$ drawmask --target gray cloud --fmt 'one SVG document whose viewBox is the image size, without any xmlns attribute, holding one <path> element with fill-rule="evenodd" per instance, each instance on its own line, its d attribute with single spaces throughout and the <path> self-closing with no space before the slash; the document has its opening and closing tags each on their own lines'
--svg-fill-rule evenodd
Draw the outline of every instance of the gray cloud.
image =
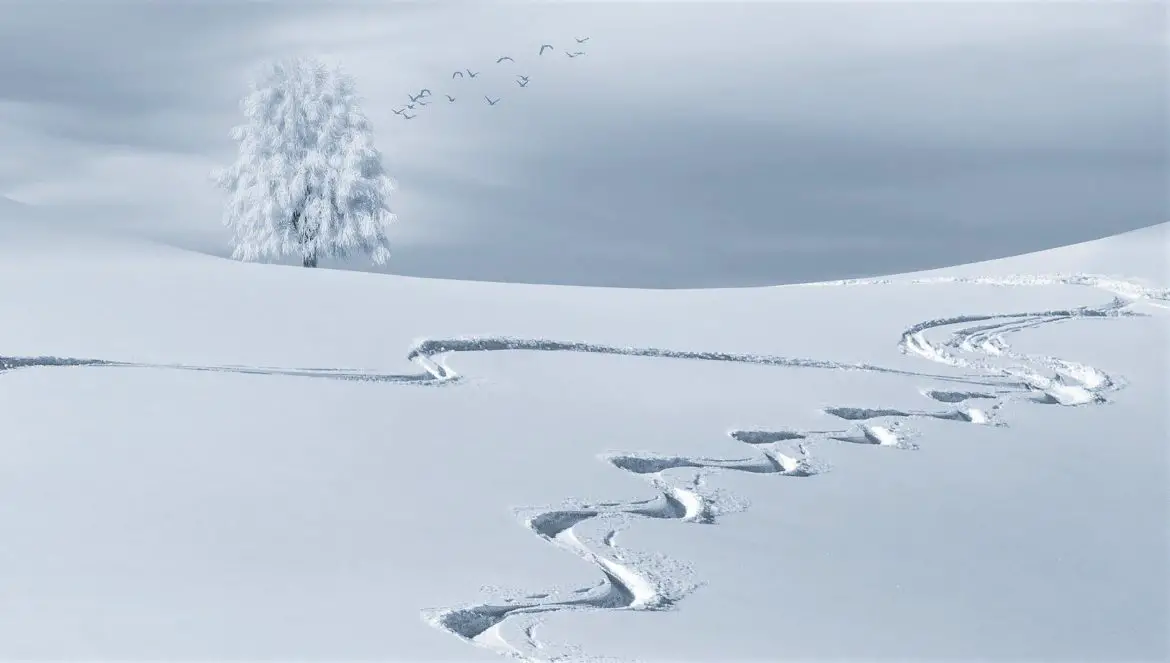
<svg viewBox="0 0 1170 663">
<path fill-rule="evenodd" d="M 8 6 L 0 32 L 0 74 L 7 83 L 0 91 L 0 98 L 16 101 L 50 103 L 102 112 L 138 112 L 145 109 L 216 106 L 221 102 L 200 85 L 224 74 L 222 67 L 263 47 L 247 37 L 263 35 L 266 26 L 304 9 L 305 5 L 266 3 L 157 3 L 139 2 L 66 5 L 27 2 Z"/>
<path fill-rule="evenodd" d="M 579 112 L 566 117 L 550 104 L 539 112 L 501 116 L 491 128 L 504 135 L 523 136 L 523 148 L 496 152 L 495 170 L 510 173 L 509 185 L 442 182 L 401 170 L 406 190 L 437 197 L 459 190 L 470 204 L 445 210 L 434 222 L 461 229 L 450 247 L 412 247 L 390 269 L 426 275 L 656 287 L 755 284 L 867 275 L 986 259 L 1080 241 L 1154 223 L 1166 218 L 1165 63 L 1156 57 L 1159 40 L 1141 22 L 1109 21 L 1111 14 L 1074 8 L 1073 13 L 1032 16 L 1057 20 L 1003 37 L 993 8 L 979 14 L 995 33 L 971 33 L 954 43 L 934 35 L 934 45 L 901 44 L 856 56 L 831 54 L 790 72 L 781 66 L 727 91 L 718 78 L 651 84 L 661 104 L 632 103 L 598 83 L 606 103 L 565 92 Z M 741 8 L 753 29 L 788 34 L 780 24 L 792 17 L 791 4 Z M 841 15 L 801 6 L 804 22 Z M 873 30 L 902 29 L 871 14 Z M 939 9 L 937 28 L 956 17 Z"/>
<path fill-rule="evenodd" d="M 0 75 L 8 82 L 9 118 L 18 117 L 27 151 L 49 143 L 69 146 L 75 164 L 45 164 L 35 181 L 15 188 L 0 155 L 0 183 L 12 196 L 34 190 L 42 199 L 132 196 L 139 177 L 149 183 L 157 214 L 134 210 L 140 233 L 226 255 L 216 209 L 219 198 L 204 179 L 207 164 L 232 157 L 228 131 L 249 70 L 260 58 L 310 51 L 341 62 L 356 76 L 391 171 L 399 183 L 397 252 L 386 270 L 408 274 L 465 278 L 662 287 L 759 284 L 902 271 L 1006 255 L 1098 237 L 1166 220 L 1166 19 L 1155 3 L 1071 4 L 552 3 L 547 4 L 411 3 L 335 5 L 130 5 L 89 10 L 94 29 L 48 27 L 49 6 L 28 4 L 0 32 Z M 422 85 L 458 96 L 457 104 L 432 106 L 408 124 L 389 111 Z M 536 46 L 548 39 L 563 47 L 576 34 L 592 34 L 585 58 L 535 57 Z M 476 81 L 449 79 L 451 70 L 470 66 L 485 71 Z M 111 163 L 105 152 L 115 147 L 143 154 Z M 510 79 L 515 71 L 528 72 L 533 82 L 521 92 Z M 486 108 L 481 94 L 503 95 L 501 106 Z M 494 58 L 507 52 L 518 64 L 495 67 Z"/>
<path fill-rule="evenodd" d="M 229 85 L 239 85 L 239 65 L 264 55 L 268 45 L 264 35 L 269 25 L 314 11 L 314 6 L 295 3 L 155 3 L 145 2 L 60 4 L 28 1 L 6 7 L 0 33 L 0 101 L 18 105 L 26 111 L 10 119 L 52 137 L 99 145 L 109 144 L 153 150 L 166 149 L 197 150 L 198 141 L 208 139 L 215 124 L 206 122 L 207 115 L 234 111 L 235 101 L 221 94 Z"/>
</svg>

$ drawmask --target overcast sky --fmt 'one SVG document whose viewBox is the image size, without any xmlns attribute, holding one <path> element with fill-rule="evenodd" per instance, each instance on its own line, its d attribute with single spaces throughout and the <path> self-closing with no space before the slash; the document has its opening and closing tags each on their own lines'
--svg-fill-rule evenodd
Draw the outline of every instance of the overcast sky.
<svg viewBox="0 0 1170 663">
<path fill-rule="evenodd" d="M 355 78 L 396 186 L 395 254 L 384 271 L 456 278 L 660 287 L 766 284 L 886 273 L 985 259 L 1096 238 L 1167 220 L 1167 23 L 1162 2 L 1075 3 L 923 2 L 782 3 L 778 2 L 421 3 L 67 2 L 8 0 L 0 25 L 0 195 L 32 205 L 60 207 L 71 222 L 120 230 L 223 255 L 230 251 L 219 217 L 224 197 L 209 184 L 208 171 L 234 158 L 228 130 L 242 119 L 237 105 L 262 61 L 291 54 L 314 54 L 342 64 Z M 391 112 L 424 85 L 439 98 L 410 122 Z M 453 69 L 482 70 L 478 79 L 451 79 Z M 579 59 L 563 55 L 588 34 Z M 517 72 L 531 76 L 524 90 L 511 80 Z M 557 45 L 556 53 L 536 54 L 543 41 Z M 487 107 L 483 94 L 502 97 L 498 106 Z M 494 64 L 504 54 L 517 63 Z"/>
</svg>

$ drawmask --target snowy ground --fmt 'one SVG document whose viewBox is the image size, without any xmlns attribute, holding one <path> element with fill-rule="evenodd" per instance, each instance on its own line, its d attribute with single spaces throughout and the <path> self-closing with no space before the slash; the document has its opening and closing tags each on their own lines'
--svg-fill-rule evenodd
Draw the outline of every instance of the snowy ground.
<svg viewBox="0 0 1170 663">
<path fill-rule="evenodd" d="M 147 244 L 28 237 L 0 224 L 0 575 L 0 659 L 497 660 L 499 651 L 547 661 L 570 655 L 663 661 L 862 659 L 1164 660 L 1167 655 L 1167 323 L 1166 224 L 1101 241 L 1015 258 L 875 281 L 731 290 L 643 291 L 459 282 L 236 263 Z"/>
</svg>

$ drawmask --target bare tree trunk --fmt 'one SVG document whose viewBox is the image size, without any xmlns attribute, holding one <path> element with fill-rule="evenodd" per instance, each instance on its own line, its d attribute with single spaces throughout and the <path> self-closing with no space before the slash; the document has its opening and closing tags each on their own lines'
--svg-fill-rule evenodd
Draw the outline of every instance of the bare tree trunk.
<svg viewBox="0 0 1170 663">
<path fill-rule="evenodd" d="M 302 214 L 311 192 L 307 184 L 306 185 L 304 196 L 293 213 L 292 220 L 293 229 L 300 235 L 303 260 L 303 267 L 308 268 L 313 268 L 317 267 L 317 256 L 316 249 L 307 250 L 310 239 L 306 230 L 302 225 Z"/>
</svg>

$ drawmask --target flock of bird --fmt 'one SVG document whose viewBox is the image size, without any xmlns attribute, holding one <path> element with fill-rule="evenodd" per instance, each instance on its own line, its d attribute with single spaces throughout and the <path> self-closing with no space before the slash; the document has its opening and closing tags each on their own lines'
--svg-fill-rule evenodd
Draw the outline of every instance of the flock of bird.
<svg viewBox="0 0 1170 663">
<path fill-rule="evenodd" d="M 406 120 L 411 120 L 415 118 L 421 108 L 431 104 L 430 98 L 434 96 L 429 88 L 423 88 L 415 94 L 408 94 L 409 102 L 400 108 L 393 109 L 394 113 Z M 454 71 L 451 76 L 451 80 L 468 78 L 473 80 L 483 72 L 468 69 Z M 526 88 L 529 83 L 529 76 L 518 74 L 515 81 L 519 88 Z M 555 51 L 555 47 L 550 44 L 541 44 L 537 56 L 544 56 L 546 51 Z M 493 98 L 484 94 L 484 99 L 488 106 L 495 106 L 500 102 L 500 97 Z M 584 55 L 585 51 L 571 51 L 565 50 L 564 54 L 571 59 Z M 506 62 L 516 63 L 511 56 L 504 55 L 496 59 L 496 65 Z M 578 45 L 584 44 L 589 41 L 589 36 L 574 38 Z M 449 94 L 443 93 L 448 104 L 456 102 L 456 97 Z"/>
</svg>

